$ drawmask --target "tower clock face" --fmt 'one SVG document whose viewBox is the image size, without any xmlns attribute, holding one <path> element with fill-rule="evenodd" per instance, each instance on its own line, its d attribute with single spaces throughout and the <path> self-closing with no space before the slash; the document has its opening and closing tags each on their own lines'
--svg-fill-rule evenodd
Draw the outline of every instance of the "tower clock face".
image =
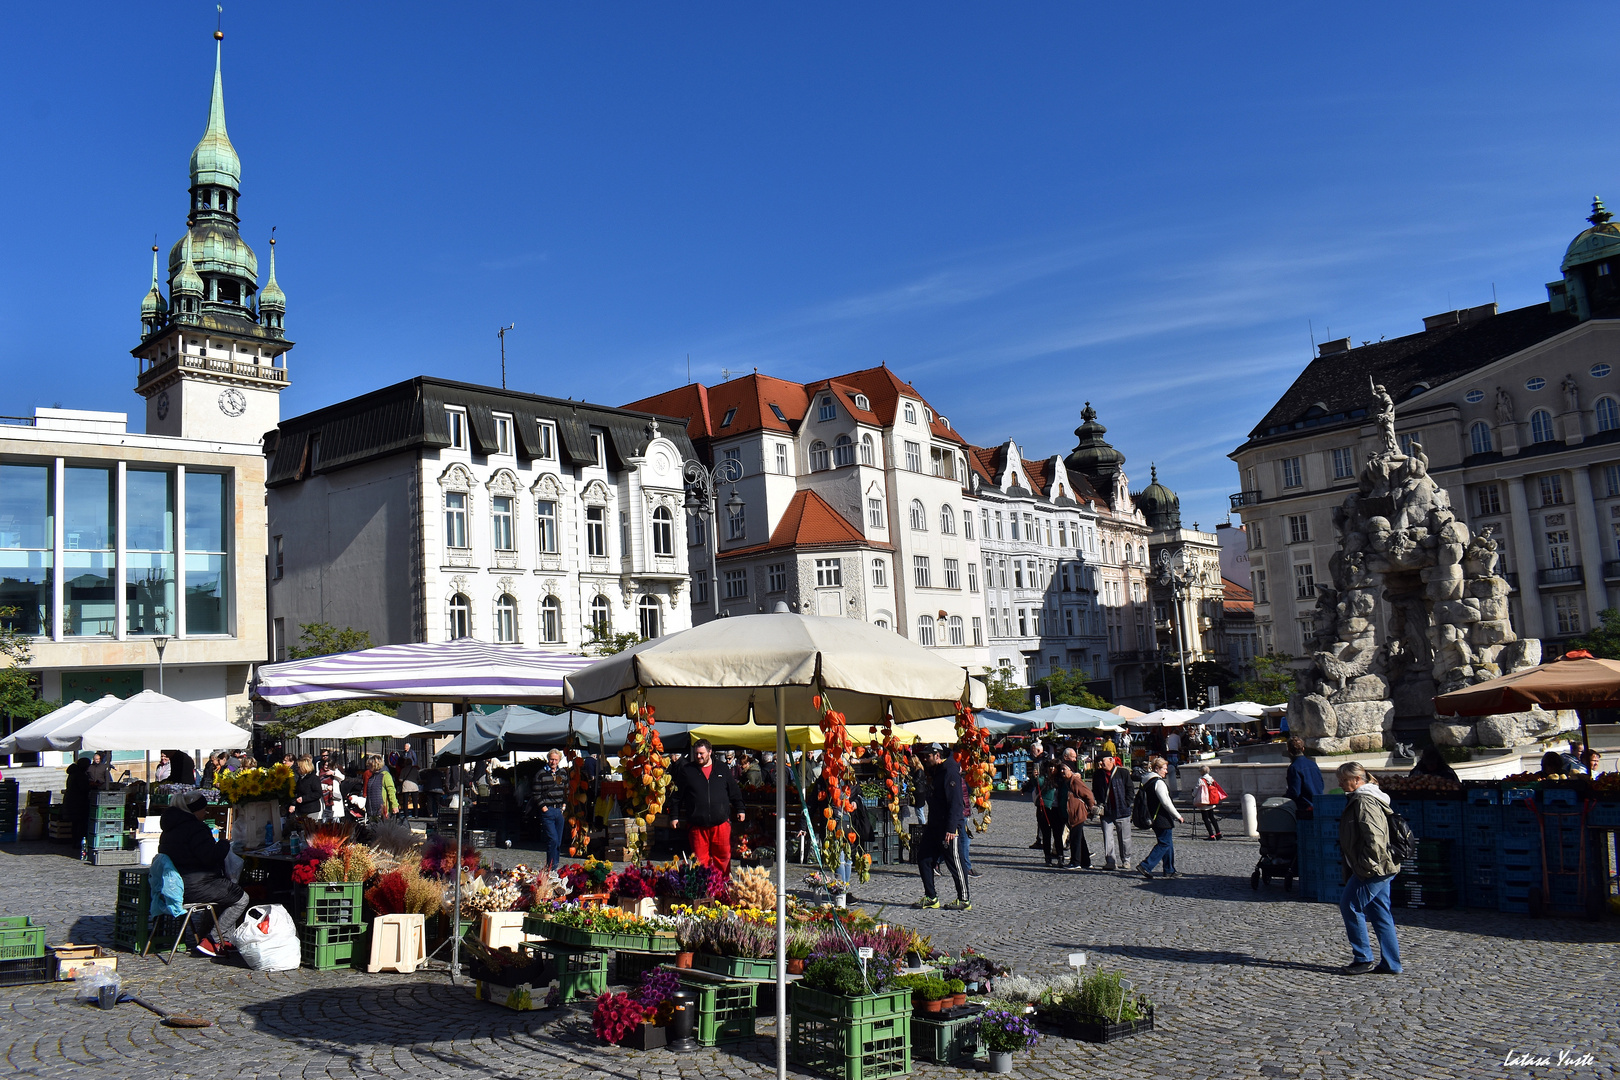
<svg viewBox="0 0 1620 1080">
<path fill-rule="evenodd" d="M 245 412 L 247 405 L 246 399 L 242 392 L 233 388 L 229 388 L 221 392 L 218 400 L 221 411 L 226 415 L 232 417 L 240 416 Z"/>
<path fill-rule="evenodd" d="M 170 410 L 170 399 L 167 391 L 163 391 L 158 396 L 156 402 L 156 414 L 159 420 L 165 420 Z"/>
</svg>

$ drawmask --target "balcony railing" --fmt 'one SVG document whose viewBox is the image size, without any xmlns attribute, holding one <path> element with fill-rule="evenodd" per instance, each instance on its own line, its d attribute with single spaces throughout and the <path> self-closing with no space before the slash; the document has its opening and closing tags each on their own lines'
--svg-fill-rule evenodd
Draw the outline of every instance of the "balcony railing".
<svg viewBox="0 0 1620 1080">
<path fill-rule="evenodd" d="M 1158 659 L 1158 652 L 1154 650 L 1130 650 L 1126 651 L 1115 651 L 1108 654 L 1111 663 L 1149 662 Z"/>
<path fill-rule="evenodd" d="M 1538 581 L 1541 586 L 1583 585 L 1584 580 L 1583 569 L 1581 565 L 1546 568 L 1538 571 Z"/>
<path fill-rule="evenodd" d="M 1236 510 L 1247 505 L 1257 505 L 1261 500 L 1261 491 L 1243 491 L 1230 495 L 1230 504 L 1232 509 Z"/>
<path fill-rule="evenodd" d="M 282 383 L 287 382 L 287 369 L 266 363 L 262 364 L 186 354 L 177 354 L 153 364 L 139 373 L 138 382 L 145 383 L 178 369 L 205 371 L 243 378 L 249 378 Z"/>
</svg>

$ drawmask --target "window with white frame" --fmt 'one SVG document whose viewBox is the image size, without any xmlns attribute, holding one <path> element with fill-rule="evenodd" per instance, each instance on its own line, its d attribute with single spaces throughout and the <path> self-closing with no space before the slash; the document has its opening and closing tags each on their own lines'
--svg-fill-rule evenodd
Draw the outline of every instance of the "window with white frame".
<svg viewBox="0 0 1620 1080">
<path fill-rule="evenodd" d="M 467 448 L 467 418 L 464 409 L 447 407 L 445 411 L 449 444 L 450 448 L 462 450 Z"/>
<path fill-rule="evenodd" d="M 935 645 L 935 621 L 933 617 L 927 614 L 918 616 L 917 625 L 917 641 L 919 645 L 931 647 Z"/>
<path fill-rule="evenodd" d="M 1298 487 L 1303 485 L 1303 476 L 1301 466 L 1301 458 L 1293 457 L 1281 460 L 1284 487 Z"/>
<path fill-rule="evenodd" d="M 728 538 L 733 541 L 746 538 L 746 506 L 738 506 L 728 510 Z"/>
<path fill-rule="evenodd" d="M 1332 457 L 1333 474 L 1335 479 L 1349 479 L 1354 478 L 1355 473 L 1353 448 L 1345 447 L 1341 448 L 1334 448 L 1331 453 Z"/>
<path fill-rule="evenodd" d="M 1489 425 L 1483 421 L 1477 421 L 1470 426 L 1470 433 L 1471 453 L 1476 454 L 1485 454 L 1493 451 L 1493 443 L 1491 429 Z"/>
<path fill-rule="evenodd" d="M 537 455 L 539 459 L 549 461 L 556 459 L 556 428 L 553 423 L 546 421 L 539 421 L 537 429 L 538 439 Z"/>
<path fill-rule="evenodd" d="M 694 547 L 706 545 L 706 520 L 701 514 L 693 513 L 688 513 L 687 517 L 688 533 L 688 545 Z"/>
<path fill-rule="evenodd" d="M 748 595 L 747 570 L 727 570 L 724 574 L 724 598 L 729 600 L 744 598 Z"/>
<path fill-rule="evenodd" d="M 819 403 L 818 416 L 818 421 L 829 421 L 837 419 L 837 409 L 833 398 L 830 394 L 822 396 Z"/>
<path fill-rule="evenodd" d="M 1604 465 L 1603 475 L 1605 479 L 1607 497 L 1620 496 L 1620 465 Z"/>
<path fill-rule="evenodd" d="M 1251 587 L 1255 603 L 1269 603 L 1267 590 L 1266 571 L 1262 570 L 1251 570 Z"/>
<path fill-rule="evenodd" d="M 980 522 L 982 535 L 985 539 L 989 539 L 991 535 L 990 520 L 990 511 L 986 508 L 981 508 L 980 515 Z"/>
<path fill-rule="evenodd" d="M 971 540 L 975 539 L 974 518 L 972 511 L 969 509 L 964 509 L 962 516 L 962 527 L 964 539 Z"/>
<path fill-rule="evenodd" d="M 592 601 L 590 609 L 591 626 L 599 634 L 605 636 L 611 631 L 610 603 L 605 596 L 598 595 Z M 707 598 L 707 582 L 705 576 L 705 601 Z"/>
<path fill-rule="evenodd" d="M 555 554 L 559 552 L 558 539 L 557 504 L 554 500 L 536 500 L 538 551 L 543 554 Z"/>
<path fill-rule="evenodd" d="M 561 622 L 561 603 L 556 596 L 548 596 L 542 599 L 540 607 L 540 640 L 545 643 L 558 643 L 562 641 Z"/>
<path fill-rule="evenodd" d="M 960 646 L 964 644 L 964 624 L 962 616 L 950 616 L 949 621 L 949 644 L 953 646 Z"/>
<path fill-rule="evenodd" d="M 492 499 L 492 546 L 497 551 L 510 552 L 515 550 L 515 542 L 513 498 L 505 496 L 497 496 Z"/>
<path fill-rule="evenodd" d="M 840 434 L 835 441 L 833 452 L 833 463 L 835 467 L 843 467 L 853 465 L 855 461 L 855 452 L 854 443 L 848 435 Z"/>
<path fill-rule="evenodd" d="M 1554 569 L 1567 568 L 1574 565 L 1569 531 L 1565 528 L 1546 531 L 1545 537 L 1549 567 Z"/>
<path fill-rule="evenodd" d="M 982 647 L 984 643 L 982 622 L 980 617 L 972 617 L 972 625 L 973 645 L 976 647 Z"/>
<path fill-rule="evenodd" d="M 882 498 L 869 497 L 867 501 L 868 511 L 868 519 L 870 527 L 880 529 L 884 528 L 884 510 Z"/>
<path fill-rule="evenodd" d="M 778 475 L 789 475 L 789 462 L 787 445 L 783 443 L 775 443 L 774 448 L 775 470 Z"/>
<path fill-rule="evenodd" d="M 914 531 L 926 531 L 926 510 L 921 500 L 913 500 L 910 506 L 910 528 Z"/>
<path fill-rule="evenodd" d="M 1531 413 L 1530 421 L 1531 443 L 1546 443 L 1555 441 L 1554 427 L 1550 412 L 1544 409 L 1538 409 Z"/>
<path fill-rule="evenodd" d="M 861 464 L 868 466 L 876 465 L 875 443 L 871 434 L 866 433 L 861 436 L 860 445 L 860 456 Z"/>
<path fill-rule="evenodd" d="M 857 393 L 853 399 L 855 407 L 863 411 L 870 411 L 870 401 L 866 395 Z"/>
<path fill-rule="evenodd" d="M 496 643 L 513 643 L 517 641 L 516 601 L 508 594 L 502 594 L 497 600 L 494 607 L 494 629 Z"/>
<path fill-rule="evenodd" d="M 913 555 L 914 583 L 916 587 L 931 587 L 931 575 L 930 558 L 927 556 Z"/>
<path fill-rule="evenodd" d="M 467 523 L 467 494 L 462 492 L 447 492 L 445 496 L 445 543 L 448 548 L 467 549 L 469 545 Z"/>
<path fill-rule="evenodd" d="M 458 593 L 451 597 L 447 608 L 448 620 L 447 628 L 449 639 L 454 640 L 470 637 L 471 615 L 470 602 L 464 594 Z"/>
<path fill-rule="evenodd" d="M 917 424 L 917 415 L 914 405 L 909 402 L 905 402 L 903 411 L 905 422 L 909 424 Z"/>
<path fill-rule="evenodd" d="M 1598 432 L 1604 432 L 1620 428 L 1620 406 L 1616 402 L 1614 398 L 1605 396 L 1598 399 L 1594 405 L 1594 412 L 1596 425 Z"/>
<path fill-rule="evenodd" d="M 652 533 L 653 551 L 655 556 L 674 556 L 673 525 L 673 514 L 669 508 L 661 506 L 655 509 L 652 518 Z"/>
<path fill-rule="evenodd" d="M 587 555 L 597 557 L 606 557 L 608 553 L 606 540 L 607 528 L 606 508 L 599 506 L 587 507 L 585 514 Z"/>
<path fill-rule="evenodd" d="M 650 595 L 643 595 L 638 603 L 639 628 L 642 638 L 651 639 L 661 636 L 662 623 L 660 606 L 656 598 Z"/>
<path fill-rule="evenodd" d="M 886 561 L 882 559 L 874 559 L 872 563 L 872 585 L 876 588 L 887 588 L 887 576 Z"/>
<path fill-rule="evenodd" d="M 510 416 L 495 414 L 494 423 L 496 437 L 497 453 L 503 455 L 511 455 L 513 451 L 513 422 Z"/>
<path fill-rule="evenodd" d="M 1479 513 L 1483 515 L 1497 514 L 1501 513 L 1500 491 L 1497 484 L 1486 484 L 1479 487 L 1476 491 L 1476 498 Z"/>
<path fill-rule="evenodd" d="M 1417 433 L 1404 433 L 1398 436 L 1398 441 L 1400 448 L 1402 454 L 1409 457 L 1413 456 L 1414 447 L 1421 446 Z"/>
<path fill-rule="evenodd" d="M 602 432 L 594 431 L 590 435 L 595 459 L 595 466 L 604 469 L 608 468 L 605 437 Z"/>
<path fill-rule="evenodd" d="M 830 468 L 830 457 L 827 445 L 822 440 L 814 440 L 810 448 L 810 461 L 812 471 L 822 471 Z"/>
<path fill-rule="evenodd" d="M 1024 563 L 1022 559 L 1015 559 L 1012 564 L 1013 570 L 1013 579 L 1015 588 L 1024 588 Z"/>
<path fill-rule="evenodd" d="M 1315 597 L 1314 573 L 1312 564 L 1308 563 L 1294 564 L 1294 571 L 1296 591 L 1296 599 L 1310 599 Z"/>
<path fill-rule="evenodd" d="M 941 507 L 940 516 L 940 532 L 945 535 L 954 535 L 956 531 L 956 519 L 954 510 L 948 504 Z"/>
<path fill-rule="evenodd" d="M 816 583 L 818 588 L 833 587 L 841 587 L 841 559 L 816 559 L 815 563 Z"/>
<path fill-rule="evenodd" d="M 1008 587 L 1007 562 L 1006 558 L 998 558 L 998 570 L 999 584 L 1000 588 L 1005 589 Z"/>
<path fill-rule="evenodd" d="M 979 592 L 978 569 L 978 564 L 974 561 L 969 561 L 966 566 L 969 591 L 975 593 Z"/>
<path fill-rule="evenodd" d="M 284 564 L 285 548 L 283 536 L 277 535 L 272 538 L 273 552 L 273 578 L 280 581 L 284 576 Z"/>
<path fill-rule="evenodd" d="M 950 589 L 960 589 L 961 585 L 960 578 L 960 567 L 959 560 L 952 558 L 943 558 L 942 563 L 945 580 L 945 588 Z"/>
<path fill-rule="evenodd" d="M 1028 636 L 1029 632 L 1027 617 L 1027 609 L 1021 607 L 1017 609 L 1017 630 L 1018 636 L 1023 637 Z"/>
<path fill-rule="evenodd" d="M 740 447 L 734 446 L 724 450 L 724 456 L 725 460 L 731 462 L 735 473 L 739 476 L 746 475 L 746 471 L 743 466 Z"/>
<path fill-rule="evenodd" d="M 783 593 L 787 591 L 788 584 L 787 563 L 775 563 L 767 565 L 768 577 L 768 591 L 772 593 Z"/>
<path fill-rule="evenodd" d="M 1290 543 L 1298 543 L 1310 541 L 1309 516 L 1303 515 L 1289 515 L 1288 520 L 1290 536 Z"/>
<path fill-rule="evenodd" d="M 904 446 L 906 467 L 907 471 L 922 472 L 921 443 L 910 441 L 905 441 Z"/>
<path fill-rule="evenodd" d="M 1564 503 L 1564 497 L 1561 474 L 1549 474 L 1539 477 L 1539 486 L 1542 505 L 1556 505 Z"/>
</svg>

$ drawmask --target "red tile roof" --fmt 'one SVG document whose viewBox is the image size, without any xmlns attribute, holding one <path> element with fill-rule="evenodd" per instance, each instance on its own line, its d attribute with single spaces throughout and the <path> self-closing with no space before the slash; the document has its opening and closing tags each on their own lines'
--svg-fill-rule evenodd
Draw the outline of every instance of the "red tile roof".
<svg viewBox="0 0 1620 1080">
<path fill-rule="evenodd" d="M 1251 590 L 1223 576 L 1223 607 L 1226 611 L 1254 613 L 1254 599 Z"/>
<path fill-rule="evenodd" d="M 808 407 L 808 394 L 801 384 L 755 373 L 711 387 L 694 384 L 641 400 L 656 404 L 663 415 L 687 418 L 689 438 L 721 439 L 757 430 L 792 431 L 795 424 L 802 419 Z M 783 419 L 778 419 L 771 405 L 781 408 Z"/>
<path fill-rule="evenodd" d="M 767 543 L 720 553 L 721 560 L 773 550 L 792 548 L 848 548 L 853 547 L 890 548 L 888 543 L 868 539 L 813 490 L 799 490 L 793 497 Z"/>
</svg>

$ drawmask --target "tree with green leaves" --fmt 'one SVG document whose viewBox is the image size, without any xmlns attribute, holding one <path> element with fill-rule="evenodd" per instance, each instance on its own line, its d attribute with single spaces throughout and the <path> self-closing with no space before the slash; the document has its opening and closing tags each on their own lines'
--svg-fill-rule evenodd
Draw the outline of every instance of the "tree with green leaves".
<svg viewBox="0 0 1620 1080">
<path fill-rule="evenodd" d="M 394 702 L 355 699 L 340 701 L 321 702 L 278 709 L 275 721 L 266 725 L 266 732 L 273 737 L 285 738 L 358 711 L 369 709 L 389 715 L 397 715 L 398 705 Z M 327 622 L 300 624 L 299 642 L 288 649 L 289 659 L 305 659 L 370 648 L 374 646 L 369 631 L 335 627 Z"/>
<path fill-rule="evenodd" d="M 1089 690 L 1090 677 L 1078 669 L 1056 669 L 1041 682 L 1043 700 L 1049 704 L 1066 704 L 1104 711 L 1111 710 L 1115 706 Z"/>
<path fill-rule="evenodd" d="M 1606 659 L 1620 659 L 1620 610 L 1611 608 L 1600 611 L 1600 625 L 1587 634 L 1569 641 L 1569 650 L 1584 650 L 1590 652 L 1594 657 Z M 1543 657 L 1549 660 L 1553 657 Z"/>
<path fill-rule="evenodd" d="M 1014 682 L 1011 668 L 999 667 L 984 669 L 988 707 L 994 710 L 1011 713 L 1018 713 L 1029 711 L 1033 706 L 1027 688 L 1018 685 Z"/>
<path fill-rule="evenodd" d="M 634 632 L 614 633 L 606 628 L 594 624 L 590 625 L 590 637 L 585 643 L 582 651 L 586 654 L 600 657 L 620 653 L 645 640 L 642 636 Z"/>
<path fill-rule="evenodd" d="M 38 679 L 25 669 L 32 659 L 31 642 L 28 636 L 15 629 L 15 620 L 19 611 L 14 607 L 0 608 L 0 660 L 4 665 L 0 670 L 0 713 L 9 714 L 14 720 L 28 722 L 45 715 L 60 706 L 60 702 L 41 700 L 38 690 Z"/>
<path fill-rule="evenodd" d="M 1244 700 L 1266 705 L 1286 704 L 1297 687 L 1297 677 L 1293 664 L 1296 658 L 1287 654 L 1268 653 L 1264 656 L 1257 656 L 1254 661 L 1255 675 L 1253 679 L 1237 683 L 1233 687 L 1234 700 Z"/>
<path fill-rule="evenodd" d="M 1229 696 L 1225 691 L 1231 686 L 1234 676 L 1227 668 L 1213 661 L 1197 661 L 1186 665 L 1186 684 L 1189 709 L 1209 709 L 1209 688 L 1214 685 L 1223 691 L 1222 699 L 1227 700 Z M 1144 689 L 1166 703 L 1166 708 L 1180 708 L 1182 704 L 1182 691 L 1180 670 L 1176 664 L 1166 664 L 1148 669 L 1144 676 Z"/>
</svg>

